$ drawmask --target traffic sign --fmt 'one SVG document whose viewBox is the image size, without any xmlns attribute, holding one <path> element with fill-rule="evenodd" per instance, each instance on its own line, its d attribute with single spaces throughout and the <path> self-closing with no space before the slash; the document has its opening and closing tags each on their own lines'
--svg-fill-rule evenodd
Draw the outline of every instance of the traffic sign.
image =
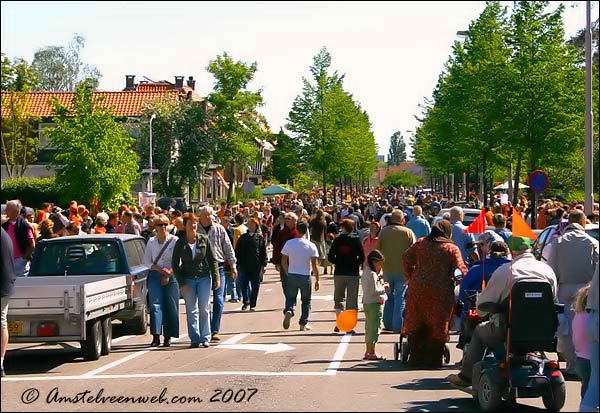
<svg viewBox="0 0 600 413">
<path fill-rule="evenodd" d="M 536 170 L 531 172 L 528 178 L 528 182 L 532 190 L 536 192 L 543 192 L 548 188 L 549 184 L 549 180 L 547 175 L 544 171 Z"/>
<path fill-rule="evenodd" d="M 158 173 L 159 171 L 159 169 L 142 169 L 142 173 Z"/>
</svg>

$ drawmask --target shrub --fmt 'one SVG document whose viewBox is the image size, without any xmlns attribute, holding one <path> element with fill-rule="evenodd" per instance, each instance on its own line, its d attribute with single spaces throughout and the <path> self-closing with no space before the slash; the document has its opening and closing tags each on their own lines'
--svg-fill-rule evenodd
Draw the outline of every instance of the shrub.
<svg viewBox="0 0 600 413">
<path fill-rule="evenodd" d="M 71 199 L 68 194 L 66 194 L 56 185 L 54 177 L 48 178 L 18 178 L 6 180 L 2 182 L 1 199 L 4 204 L 7 200 L 19 199 L 24 206 L 29 206 L 38 209 L 43 202 L 51 202 L 64 208 L 68 206 Z"/>
</svg>

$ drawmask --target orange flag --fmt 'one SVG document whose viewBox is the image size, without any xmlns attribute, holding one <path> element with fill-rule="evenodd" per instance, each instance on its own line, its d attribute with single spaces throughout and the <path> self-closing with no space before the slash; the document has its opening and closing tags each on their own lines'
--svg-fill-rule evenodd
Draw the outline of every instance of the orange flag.
<svg viewBox="0 0 600 413">
<path fill-rule="evenodd" d="M 486 224 L 486 212 L 485 208 L 482 208 L 480 215 L 464 230 L 464 233 L 481 233 L 485 232 Z"/>
<path fill-rule="evenodd" d="M 537 239 L 537 236 L 530 227 L 524 220 L 521 216 L 519 212 L 512 206 L 512 235 L 517 236 L 523 236 L 532 239 Z"/>
</svg>

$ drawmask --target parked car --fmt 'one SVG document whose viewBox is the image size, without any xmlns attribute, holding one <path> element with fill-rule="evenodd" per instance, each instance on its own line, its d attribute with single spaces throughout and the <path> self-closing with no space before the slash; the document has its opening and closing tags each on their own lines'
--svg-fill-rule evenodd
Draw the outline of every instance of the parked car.
<svg viewBox="0 0 600 413">
<path fill-rule="evenodd" d="M 147 297 L 147 277 L 149 269 L 143 263 L 145 239 L 131 234 L 105 234 L 62 237 L 40 241 L 35 248 L 28 277 L 17 277 L 8 316 L 10 340 L 14 342 L 61 342 L 80 341 L 84 358 L 90 361 L 110 352 L 112 335 L 112 319 L 122 320 L 126 333 L 137 334 L 146 334 L 148 320 Z"/>
<path fill-rule="evenodd" d="M 463 208 L 464 216 L 462 223 L 466 226 L 468 226 L 480 215 L 481 211 L 480 209 Z M 433 222 L 434 224 L 438 221 L 442 219 L 444 214 L 450 212 L 450 208 L 444 208 L 439 211 L 437 216 L 435 217 Z"/>
<path fill-rule="evenodd" d="M 550 243 L 552 239 L 552 235 L 557 227 L 556 223 L 545 228 L 538 234 L 538 238 L 532 245 L 532 250 L 534 255 L 538 260 L 542 260 L 545 247 Z M 586 224 L 585 230 L 587 234 L 597 240 L 599 239 L 600 230 L 599 228 L 599 224 Z"/>
</svg>

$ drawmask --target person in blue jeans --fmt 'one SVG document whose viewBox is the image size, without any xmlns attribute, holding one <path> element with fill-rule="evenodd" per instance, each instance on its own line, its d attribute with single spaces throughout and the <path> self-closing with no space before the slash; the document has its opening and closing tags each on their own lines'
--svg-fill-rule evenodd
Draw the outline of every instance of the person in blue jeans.
<svg viewBox="0 0 600 413">
<path fill-rule="evenodd" d="M 196 349 L 200 346 L 208 348 L 211 337 L 211 324 L 209 306 L 211 288 L 216 291 L 223 287 L 224 283 L 219 275 L 218 263 L 207 235 L 197 233 L 197 224 L 196 217 L 191 213 L 185 213 L 183 219 L 186 233 L 177 240 L 173 253 L 172 267 L 186 304 L 186 313 L 188 329 L 188 335 L 191 341 L 191 347 Z"/>
<path fill-rule="evenodd" d="M 162 214 L 155 218 L 156 235 L 148 240 L 145 251 L 143 263 L 150 268 L 148 276 L 148 295 L 151 331 L 153 338 L 150 346 L 160 346 L 160 334 L 164 335 L 163 347 L 170 347 L 170 339 L 179 337 L 179 286 L 173 273 L 172 264 L 172 258 L 175 245 L 178 238 L 166 231 L 170 221 L 166 215 Z"/>
<path fill-rule="evenodd" d="M 291 239 L 286 242 L 281 251 L 281 265 L 285 270 L 288 276 L 287 280 L 286 303 L 284 311 L 283 329 L 288 329 L 290 325 L 290 321 L 293 316 L 298 292 L 301 294 L 302 310 L 299 322 L 300 331 L 310 330 L 312 329 L 308 324 L 311 302 L 312 285 L 311 280 L 311 265 L 315 279 L 315 291 L 319 291 L 319 273 L 317 260 L 319 257 L 319 253 L 315 245 L 303 236 L 308 232 L 308 223 L 304 220 L 299 220 L 296 225 L 297 237 Z"/>
<path fill-rule="evenodd" d="M 380 232 L 377 244 L 377 248 L 386 258 L 383 264 L 383 278 L 389 285 L 387 292 L 387 299 L 384 306 L 383 315 L 383 321 L 384 329 L 390 331 L 401 332 L 403 319 L 405 287 L 402 256 L 405 251 L 416 242 L 416 238 L 413 231 L 405 226 L 404 213 L 398 209 L 394 209 L 390 215 L 389 222 Z"/>
<path fill-rule="evenodd" d="M 222 225 L 214 220 L 212 207 L 209 205 L 204 205 L 198 209 L 199 222 L 198 233 L 207 235 L 216 259 L 218 263 L 219 279 L 220 279 L 219 286 L 213 291 L 213 304 L 211 320 L 211 341 L 220 341 L 219 333 L 221 324 L 221 320 L 224 308 L 226 279 L 224 262 L 227 261 L 231 269 L 231 274 L 234 279 L 237 279 L 237 262 L 233 248 L 226 230 Z"/>
</svg>

